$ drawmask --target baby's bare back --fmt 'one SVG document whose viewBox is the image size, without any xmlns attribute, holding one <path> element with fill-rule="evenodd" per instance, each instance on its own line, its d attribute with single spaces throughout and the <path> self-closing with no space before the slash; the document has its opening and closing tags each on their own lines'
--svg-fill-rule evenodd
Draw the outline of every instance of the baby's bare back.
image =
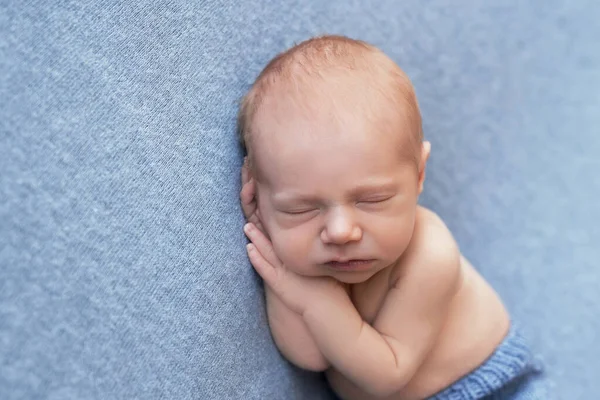
<svg viewBox="0 0 600 400">
<path fill-rule="evenodd" d="M 467 259 L 461 256 L 461 284 L 449 307 L 447 318 L 437 339 L 414 376 L 402 390 L 389 398 L 390 400 L 403 399 L 422 399 L 434 394 L 470 372 L 483 363 L 493 352 L 507 334 L 510 322 L 508 314 L 498 295 L 473 267 Z M 400 264 L 393 270 L 384 270 L 363 284 L 355 285 L 352 289 L 352 299 L 358 311 L 366 322 L 373 323 L 389 289 L 391 280 L 397 272 L 402 270 L 406 267 Z M 370 397 L 341 376 L 334 370 L 330 369 L 327 374 L 333 388 L 343 399 L 369 399 Z M 423 209 L 417 223 L 430 223 L 429 211 Z"/>
</svg>

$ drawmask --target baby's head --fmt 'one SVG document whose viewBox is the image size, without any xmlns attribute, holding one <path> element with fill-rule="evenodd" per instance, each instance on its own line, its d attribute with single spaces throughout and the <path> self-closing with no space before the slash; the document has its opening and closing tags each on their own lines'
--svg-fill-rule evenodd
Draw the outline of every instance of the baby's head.
<svg viewBox="0 0 600 400">
<path fill-rule="evenodd" d="M 413 86 L 404 72 L 380 50 L 364 42 L 340 36 L 324 36 L 307 40 L 276 56 L 263 70 L 242 102 L 238 121 L 241 141 L 248 154 L 248 159 L 253 168 L 254 154 L 253 144 L 261 136 L 275 135 L 282 136 L 287 132 L 279 132 L 276 127 L 289 122 L 290 117 L 304 119 L 305 123 L 314 121 L 319 117 L 325 119 L 330 126 L 336 125 L 337 130 L 323 133 L 347 135 L 345 124 L 356 124 L 360 118 L 361 123 L 375 126 L 398 139 L 398 154 L 418 165 L 423 137 L 420 114 Z M 298 133 L 311 134 L 315 129 L 304 130 Z"/>
<path fill-rule="evenodd" d="M 239 117 L 240 136 L 248 154 L 248 166 L 257 186 L 257 194 L 260 217 L 280 259 L 290 268 L 301 274 L 315 276 L 328 275 L 349 283 L 364 281 L 381 269 L 391 265 L 402 255 L 412 237 L 418 198 L 421 191 L 429 148 L 423 141 L 420 114 L 414 90 L 408 78 L 397 65 L 382 52 L 369 44 L 339 36 L 326 36 L 308 40 L 279 55 L 268 64 L 243 100 Z"/>
</svg>

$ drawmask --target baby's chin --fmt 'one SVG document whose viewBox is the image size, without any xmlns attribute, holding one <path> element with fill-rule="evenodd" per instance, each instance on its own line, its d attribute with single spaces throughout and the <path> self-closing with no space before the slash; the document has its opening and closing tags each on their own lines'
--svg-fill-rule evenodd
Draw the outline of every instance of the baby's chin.
<svg viewBox="0 0 600 400">
<path fill-rule="evenodd" d="M 363 283 L 367 281 L 375 275 L 379 271 L 365 271 L 363 272 L 339 272 L 328 274 L 328 275 L 341 282 L 347 284 L 359 284 Z"/>
</svg>

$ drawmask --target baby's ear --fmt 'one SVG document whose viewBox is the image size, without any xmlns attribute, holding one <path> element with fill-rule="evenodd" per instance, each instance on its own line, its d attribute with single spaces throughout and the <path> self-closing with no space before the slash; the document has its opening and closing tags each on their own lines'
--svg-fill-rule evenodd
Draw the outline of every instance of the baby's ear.
<svg viewBox="0 0 600 400">
<path fill-rule="evenodd" d="M 427 141 L 423 141 L 421 148 L 421 155 L 419 165 L 419 181 L 418 185 L 419 195 L 422 192 L 425 178 L 426 164 L 430 155 L 431 149 L 431 143 Z"/>
<path fill-rule="evenodd" d="M 243 163 L 241 169 L 242 186 L 249 182 L 252 177 L 251 170 L 249 167 L 249 163 L 247 155 L 246 157 L 244 157 Z"/>
</svg>

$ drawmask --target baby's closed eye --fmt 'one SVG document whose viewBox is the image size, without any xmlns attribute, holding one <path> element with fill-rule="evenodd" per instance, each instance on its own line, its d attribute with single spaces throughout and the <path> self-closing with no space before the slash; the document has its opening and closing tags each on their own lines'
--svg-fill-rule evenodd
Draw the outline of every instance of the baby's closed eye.
<svg viewBox="0 0 600 400">
<path fill-rule="evenodd" d="M 379 209 L 387 207 L 388 204 L 391 204 L 391 201 L 394 199 L 395 195 L 386 194 L 384 195 L 368 196 L 363 198 L 359 198 L 356 202 L 356 205 L 359 207 L 371 209 Z"/>
<path fill-rule="evenodd" d="M 362 203 L 373 204 L 386 202 L 386 201 L 390 200 L 393 196 L 389 195 L 384 195 L 386 196 L 375 196 L 362 199 L 359 199 L 357 203 Z"/>
<path fill-rule="evenodd" d="M 303 215 L 319 210 L 316 208 L 305 208 L 303 209 L 288 209 L 278 210 L 281 212 L 285 214 L 292 215 Z"/>
</svg>

